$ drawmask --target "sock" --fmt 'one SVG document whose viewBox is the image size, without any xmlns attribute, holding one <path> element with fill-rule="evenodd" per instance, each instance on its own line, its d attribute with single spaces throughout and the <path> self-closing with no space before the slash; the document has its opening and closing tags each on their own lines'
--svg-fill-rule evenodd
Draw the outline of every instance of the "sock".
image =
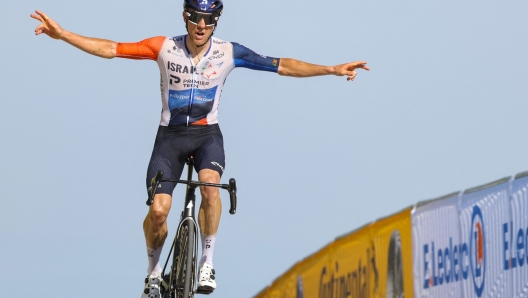
<svg viewBox="0 0 528 298">
<path fill-rule="evenodd" d="M 216 234 L 214 235 L 208 235 L 200 234 L 201 238 L 202 248 L 202 256 L 199 263 L 201 264 L 208 263 L 212 266 L 213 264 L 213 255 L 216 238 Z"/>
<path fill-rule="evenodd" d="M 162 247 L 155 249 L 150 248 L 147 246 L 148 261 L 149 265 L 147 271 L 148 275 L 155 275 L 160 276 L 162 270 L 159 261 L 162 249 Z"/>
</svg>

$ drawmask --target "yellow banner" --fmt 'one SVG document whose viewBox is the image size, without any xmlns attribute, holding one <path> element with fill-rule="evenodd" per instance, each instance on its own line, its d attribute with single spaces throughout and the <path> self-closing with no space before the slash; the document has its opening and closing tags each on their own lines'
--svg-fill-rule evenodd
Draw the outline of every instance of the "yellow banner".
<svg viewBox="0 0 528 298">
<path fill-rule="evenodd" d="M 401 212 L 386 218 L 377 221 L 370 227 L 371 231 L 371 239 L 376 250 L 376 258 L 380 279 L 380 286 L 378 290 L 373 292 L 371 297 L 414 297 L 413 276 L 412 234 L 411 207 Z"/>
<path fill-rule="evenodd" d="M 313 255 L 298 263 L 276 280 L 271 285 L 256 296 L 258 298 L 335 298 L 406 297 L 413 297 L 412 248 L 410 207 L 402 212 L 375 222 L 338 239 Z"/>
</svg>

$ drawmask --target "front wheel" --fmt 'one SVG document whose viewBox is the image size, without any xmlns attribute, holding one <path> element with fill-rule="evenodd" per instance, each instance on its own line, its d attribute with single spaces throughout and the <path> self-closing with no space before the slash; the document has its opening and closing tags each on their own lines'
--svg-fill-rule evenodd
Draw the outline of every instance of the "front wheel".
<svg viewBox="0 0 528 298">
<path fill-rule="evenodd" d="M 188 221 L 188 239 L 185 251 L 186 255 L 186 265 L 184 271 L 184 297 L 194 297 L 194 292 L 195 260 L 194 252 L 195 250 L 194 243 L 195 245 L 195 227 L 193 221 Z"/>
<path fill-rule="evenodd" d="M 175 281 L 174 298 L 190 298 L 194 297 L 195 267 L 195 254 L 196 232 L 195 234 L 196 227 L 193 221 L 186 221 L 181 227 L 176 246 L 173 259 L 173 268 L 176 268 L 175 273 Z"/>
</svg>

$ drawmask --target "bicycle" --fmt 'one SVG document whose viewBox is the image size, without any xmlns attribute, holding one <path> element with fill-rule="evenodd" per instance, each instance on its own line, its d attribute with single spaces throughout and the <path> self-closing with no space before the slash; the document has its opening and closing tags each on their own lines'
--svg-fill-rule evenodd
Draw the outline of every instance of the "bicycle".
<svg viewBox="0 0 528 298">
<path fill-rule="evenodd" d="M 149 195 L 146 205 L 150 206 L 153 202 L 156 191 L 161 182 L 173 182 L 185 184 L 187 185 L 184 207 L 180 217 L 178 228 L 162 272 L 162 281 L 161 294 L 163 298 L 193 298 L 195 293 L 200 294 L 209 294 L 212 292 L 200 292 L 195 289 L 197 274 L 197 255 L 198 247 L 197 226 L 195 218 L 195 191 L 198 186 L 205 186 L 216 187 L 228 190 L 230 194 L 230 208 L 229 213 L 233 215 L 236 213 L 236 205 L 237 201 L 236 192 L 237 191 L 236 182 L 234 178 L 229 179 L 229 184 L 222 184 L 206 183 L 192 180 L 194 159 L 191 156 L 186 162 L 188 170 L 187 180 L 163 179 L 163 171 L 158 171 L 157 175 L 151 180 L 151 186 L 148 191 Z M 169 274 L 164 274 L 171 257 L 172 252 L 172 263 Z"/>
</svg>

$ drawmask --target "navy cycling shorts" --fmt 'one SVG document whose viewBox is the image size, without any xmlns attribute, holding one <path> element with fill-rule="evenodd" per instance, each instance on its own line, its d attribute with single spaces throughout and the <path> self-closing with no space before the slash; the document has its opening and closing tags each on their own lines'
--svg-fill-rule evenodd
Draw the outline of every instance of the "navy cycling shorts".
<svg viewBox="0 0 528 298">
<path fill-rule="evenodd" d="M 164 173 L 163 177 L 179 180 L 188 157 L 193 155 L 194 159 L 194 167 L 197 172 L 203 169 L 210 169 L 218 172 L 221 176 L 225 167 L 225 157 L 223 145 L 223 138 L 218 124 L 202 126 L 159 126 L 152 154 L 147 171 L 146 183 L 147 189 L 150 187 L 152 178 L 156 176 L 156 174 L 160 169 Z M 156 194 L 162 193 L 171 195 L 177 183 L 166 182 L 162 182 L 158 188 Z"/>
</svg>

